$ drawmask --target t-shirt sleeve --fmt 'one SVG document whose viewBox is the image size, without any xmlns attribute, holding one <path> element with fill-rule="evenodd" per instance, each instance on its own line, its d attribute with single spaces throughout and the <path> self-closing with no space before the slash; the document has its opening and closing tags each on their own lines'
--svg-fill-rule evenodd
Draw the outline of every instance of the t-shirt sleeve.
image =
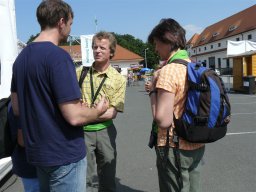
<svg viewBox="0 0 256 192">
<path fill-rule="evenodd" d="M 156 88 L 160 88 L 172 93 L 176 93 L 177 87 L 177 82 L 176 84 L 177 77 L 175 69 L 173 66 L 174 65 L 167 65 L 163 67 L 160 72 L 159 75 L 156 86 Z"/>
<path fill-rule="evenodd" d="M 52 56 L 56 58 L 51 61 L 55 61 L 51 67 L 52 67 L 52 72 L 50 76 L 53 93 L 57 101 L 57 103 L 62 103 L 70 101 L 79 99 L 81 98 L 81 94 L 77 79 L 75 68 L 75 66 L 70 56 L 64 52 L 60 52 L 59 54 Z"/>
</svg>

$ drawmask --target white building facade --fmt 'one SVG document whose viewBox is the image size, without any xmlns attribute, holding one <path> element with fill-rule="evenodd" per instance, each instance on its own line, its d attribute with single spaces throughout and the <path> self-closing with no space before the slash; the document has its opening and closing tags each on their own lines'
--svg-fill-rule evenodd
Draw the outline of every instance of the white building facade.
<svg viewBox="0 0 256 192">
<path fill-rule="evenodd" d="M 233 69 L 233 59 L 227 57 L 227 40 L 236 41 L 248 40 L 251 41 L 256 42 L 256 20 L 247 18 L 255 18 L 256 14 L 256 5 L 255 5 L 234 15 L 220 21 L 204 29 L 204 31 L 200 34 L 195 35 L 188 41 L 187 45 L 188 51 L 190 56 L 194 61 L 201 62 L 206 66 L 214 69 L 218 69 L 223 72 L 228 70 L 225 69 Z"/>
</svg>

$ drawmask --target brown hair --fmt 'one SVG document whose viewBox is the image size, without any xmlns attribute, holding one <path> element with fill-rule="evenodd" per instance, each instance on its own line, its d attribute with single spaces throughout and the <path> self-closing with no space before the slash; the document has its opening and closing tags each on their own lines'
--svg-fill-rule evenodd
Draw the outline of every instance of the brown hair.
<svg viewBox="0 0 256 192">
<path fill-rule="evenodd" d="M 178 22 L 173 19 L 169 18 L 165 19 L 161 19 L 158 25 L 154 27 L 148 37 L 148 42 L 153 45 L 154 44 L 154 40 L 156 39 L 164 43 L 172 45 L 171 46 L 171 51 L 174 51 L 180 48 L 180 49 L 184 49 L 186 48 L 186 44 L 185 33 L 186 35 L 185 29 L 182 28 Z"/>
<path fill-rule="evenodd" d="M 116 46 L 117 42 L 115 37 L 112 33 L 103 31 L 101 31 L 97 33 L 93 36 L 92 42 L 92 46 L 93 48 L 95 39 L 99 39 L 100 40 L 104 39 L 108 39 L 110 43 L 110 52 L 111 54 L 110 59 L 112 59 L 114 57 L 116 49 Z"/>
<path fill-rule="evenodd" d="M 73 18 L 74 16 L 72 9 L 68 4 L 61 0 L 43 0 L 40 4 L 37 9 L 36 16 L 37 14 L 37 19 L 41 27 L 41 30 L 43 30 L 47 27 L 48 27 L 52 28 L 56 26 L 61 18 L 63 18 L 66 24 L 70 17 Z"/>
</svg>

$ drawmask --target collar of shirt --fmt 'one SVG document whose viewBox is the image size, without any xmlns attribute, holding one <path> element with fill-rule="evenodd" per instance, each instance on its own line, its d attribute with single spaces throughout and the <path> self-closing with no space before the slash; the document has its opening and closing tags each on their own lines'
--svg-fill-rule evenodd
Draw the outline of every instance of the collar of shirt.
<svg viewBox="0 0 256 192">
<path fill-rule="evenodd" d="M 97 74 L 97 76 L 104 74 L 106 74 L 108 78 L 111 76 L 111 65 L 109 65 L 105 71 L 101 72 L 97 71 L 94 67 L 95 63 L 93 63 L 91 67 L 92 69 L 93 74 Z"/>
</svg>

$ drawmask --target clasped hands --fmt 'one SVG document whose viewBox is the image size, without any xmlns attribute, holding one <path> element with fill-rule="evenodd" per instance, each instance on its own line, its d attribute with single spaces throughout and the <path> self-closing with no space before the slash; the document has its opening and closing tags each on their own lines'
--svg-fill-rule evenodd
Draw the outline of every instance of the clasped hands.
<svg viewBox="0 0 256 192">
<path fill-rule="evenodd" d="M 106 112 L 109 107 L 109 102 L 105 95 L 103 95 L 97 103 L 93 104 L 90 108 L 95 108 L 97 111 L 99 115 L 100 116 Z M 90 107 L 89 106 L 87 102 L 83 102 L 81 99 L 81 104 L 86 107 Z"/>
</svg>

